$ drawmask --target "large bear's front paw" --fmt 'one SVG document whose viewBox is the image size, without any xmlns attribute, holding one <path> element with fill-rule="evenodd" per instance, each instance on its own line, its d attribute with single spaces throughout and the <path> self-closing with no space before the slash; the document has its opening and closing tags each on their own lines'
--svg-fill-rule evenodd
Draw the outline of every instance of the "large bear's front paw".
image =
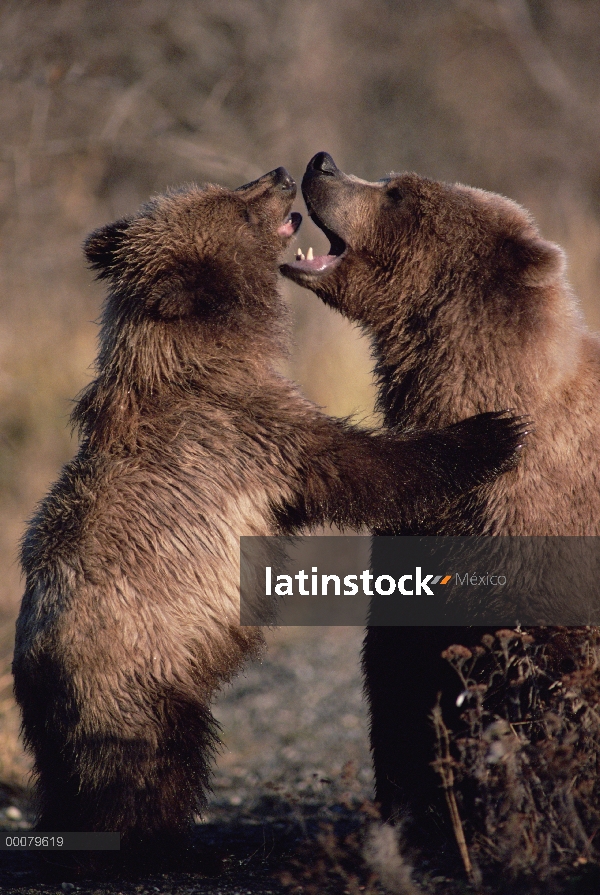
<svg viewBox="0 0 600 895">
<path fill-rule="evenodd" d="M 455 479 L 456 484 L 463 490 L 491 481 L 500 474 L 512 468 L 518 463 L 522 449 L 532 428 L 531 420 L 523 416 L 517 416 L 509 411 L 494 411 L 473 416 L 443 430 L 448 453 L 445 458 Z"/>
</svg>

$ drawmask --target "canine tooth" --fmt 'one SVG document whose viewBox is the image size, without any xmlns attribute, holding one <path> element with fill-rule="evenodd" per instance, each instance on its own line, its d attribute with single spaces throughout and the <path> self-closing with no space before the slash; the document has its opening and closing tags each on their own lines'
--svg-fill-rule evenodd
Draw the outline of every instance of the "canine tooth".
<svg viewBox="0 0 600 895">
<path fill-rule="evenodd" d="M 309 247 L 309 248 L 306 255 L 306 260 L 313 260 L 314 256 L 312 247 Z"/>
<path fill-rule="evenodd" d="M 295 260 L 305 260 L 305 257 L 301 250 L 298 247 Z"/>
</svg>

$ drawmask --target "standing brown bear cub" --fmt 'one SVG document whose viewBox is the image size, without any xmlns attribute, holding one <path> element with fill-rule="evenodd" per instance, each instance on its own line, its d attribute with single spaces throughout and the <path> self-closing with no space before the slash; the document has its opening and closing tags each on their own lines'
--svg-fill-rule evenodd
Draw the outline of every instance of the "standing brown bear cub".
<svg viewBox="0 0 600 895">
<path fill-rule="evenodd" d="M 42 831 L 120 831 L 124 848 L 157 854 L 188 828 L 206 798 L 211 757 L 219 740 L 210 709 L 213 695 L 263 643 L 262 631 L 239 624 L 239 536 L 283 534 L 324 522 L 383 528 L 415 525 L 438 502 L 484 482 L 511 465 L 523 428 L 505 414 L 487 414 L 441 431 L 405 437 L 369 433 L 325 416 L 275 370 L 286 350 L 285 312 L 277 287 L 276 262 L 302 219 L 290 211 L 297 187 L 282 167 L 233 192 L 213 185 L 159 196 L 134 216 L 98 230 L 85 243 L 86 256 L 110 288 L 104 310 L 96 377 L 79 399 L 73 417 L 81 433 L 80 449 L 36 512 L 21 548 L 26 588 L 18 623 L 14 662 L 15 692 L 22 711 L 25 740 L 34 753 Z"/>
<path fill-rule="evenodd" d="M 408 172 L 372 184 L 341 172 L 327 153 L 318 153 L 309 163 L 301 186 L 310 215 L 332 242 L 329 254 L 284 265 L 282 272 L 364 327 L 373 338 L 380 408 L 389 427 L 439 427 L 493 407 L 510 407 L 534 420 L 534 428 L 520 464 L 506 475 L 456 502 L 451 512 L 386 530 L 387 534 L 600 535 L 600 339 L 586 330 L 564 275 L 563 252 L 542 238 L 528 213 L 505 197 L 460 185 L 443 184 Z M 429 764 L 433 759 L 433 733 L 428 717 L 440 689 L 445 695 L 444 713 L 455 725 L 458 679 L 440 654 L 450 643 L 478 644 L 482 628 L 371 628 L 367 632 L 364 653 L 367 694 L 370 702 L 377 797 L 387 817 L 406 807 L 427 808 L 441 791 Z"/>
</svg>

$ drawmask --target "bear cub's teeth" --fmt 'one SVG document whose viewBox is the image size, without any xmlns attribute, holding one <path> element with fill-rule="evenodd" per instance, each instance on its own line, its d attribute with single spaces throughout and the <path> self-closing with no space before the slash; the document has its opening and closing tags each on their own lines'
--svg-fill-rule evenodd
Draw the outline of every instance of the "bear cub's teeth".
<svg viewBox="0 0 600 895">
<path fill-rule="evenodd" d="M 297 249 L 296 256 L 295 260 L 299 261 L 302 260 L 307 260 L 309 261 L 314 259 L 313 250 L 310 246 L 305 257 L 300 248 Z"/>
</svg>

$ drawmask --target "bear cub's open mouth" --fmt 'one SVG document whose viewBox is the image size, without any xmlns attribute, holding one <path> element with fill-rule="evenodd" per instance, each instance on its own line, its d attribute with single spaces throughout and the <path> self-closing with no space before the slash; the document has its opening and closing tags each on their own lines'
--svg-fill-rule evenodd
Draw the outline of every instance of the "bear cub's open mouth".
<svg viewBox="0 0 600 895">
<path fill-rule="evenodd" d="M 277 234 L 287 239 L 294 235 L 294 234 L 298 229 L 302 221 L 302 215 L 298 212 L 291 212 L 286 218 L 283 224 L 278 229 Z"/>
</svg>

